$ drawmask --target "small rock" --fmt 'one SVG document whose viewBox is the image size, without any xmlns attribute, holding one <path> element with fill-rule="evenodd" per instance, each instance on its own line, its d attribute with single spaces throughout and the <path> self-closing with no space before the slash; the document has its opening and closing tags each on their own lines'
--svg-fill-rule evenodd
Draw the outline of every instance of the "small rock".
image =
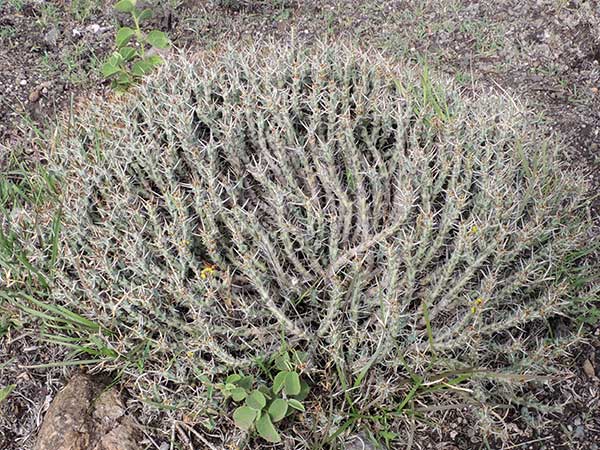
<svg viewBox="0 0 600 450">
<path fill-rule="evenodd" d="M 23 79 L 22 80 L 21 79 L 19 83 L 21 86 L 25 86 L 27 84 L 27 80 Z"/>
<path fill-rule="evenodd" d="M 50 29 L 44 36 L 44 40 L 49 47 L 54 47 L 57 45 L 58 39 L 58 32 L 57 28 L 53 26 Z"/>
<path fill-rule="evenodd" d="M 372 443 L 366 436 L 360 434 L 352 437 L 346 442 L 344 449 L 347 450 L 375 450 Z"/>
<path fill-rule="evenodd" d="M 100 34 L 105 32 L 111 29 L 113 27 L 107 26 L 103 27 L 97 24 L 91 24 L 85 28 L 85 31 L 88 32 L 95 34 Z"/>
<path fill-rule="evenodd" d="M 98 24 L 92 24 L 82 29 L 74 28 L 71 31 L 73 37 L 78 38 L 82 37 L 85 33 L 100 34 L 104 33 L 112 28 L 112 26 L 101 26 Z"/>
<path fill-rule="evenodd" d="M 104 387 L 91 378 L 85 375 L 76 375 L 56 396 L 52 402 L 46 414 L 35 445 L 34 450 L 140 450 L 138 427 L 133 418 L 124 415 L 125 410 L 117 392 L 114 388 L 102 393 Z"/>
<path fill-rule="evenodd" d="M 96 24 L 92 24 L 86 27 L 86 31 L 89 31 L 93 33 L 97 33 L 99 31 L 100 27 L 100 25 Z"/>
<path fill-rule="evenodd" d="M 592 379 L 596 377 L 595 370 L 592 364 L 589 359 L 586 359 L 583 363 L 583 370 L 584 372 L 588 377 Z"/>
<path fill-rule="evenodd" d="M 574 432 L 573 436 L 577 439 L 581 439 L 585 437 L 585 431 L 583 426 L 577 426 Z"/>
<path fill-rule="evenodd" d="M 34 103 L 38 101 L 41 95 L 40 90 L 38 87 L 30 92 L 28 98 L 30 102 Z"/>
<path fill-rule="evenodd" d="M 51 84 L 51 82 L 47 81 L 46 82 L 40 83 L 36 88 L 31 91 L 28 98 L 31 103 L 34 103 L 38 101 L 42 95 L 44 95 L 48 93 L 48 88 Z"/>
</svg>

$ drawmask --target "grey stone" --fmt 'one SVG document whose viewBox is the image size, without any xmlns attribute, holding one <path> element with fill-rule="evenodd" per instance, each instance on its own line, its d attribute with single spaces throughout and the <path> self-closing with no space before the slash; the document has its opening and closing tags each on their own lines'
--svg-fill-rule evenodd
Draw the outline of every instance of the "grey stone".
<svg viewBox="0 0 600 450">
<path fill-rule="evenodd" d="M 52 47 L 56 47 L 58 40 L 59 33 L 56 27 L 52 26 L 49 30 L 44 36 L 44 40 L 46 44 Z"/>
<path fill-rule="evenodd" d="M 56 396 L 52 402 L 45 417 L 33 450 L 140 450 L 139 437 L 140 432 L 133 418 L 125 415 L 125 409 L 117 392 L 114 388 L 103 392 L 103 386 L 86 375 L 76 375 L 71 380 Z"/>
</svg>

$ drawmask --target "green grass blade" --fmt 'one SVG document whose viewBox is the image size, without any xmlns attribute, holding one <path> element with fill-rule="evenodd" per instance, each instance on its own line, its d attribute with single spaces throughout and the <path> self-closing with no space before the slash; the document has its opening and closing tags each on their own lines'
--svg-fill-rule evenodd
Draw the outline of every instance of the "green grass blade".
<svg viewBox="0 0 600 450">
<path fill-rule="evenodd" d="M 0 403 L 2 403 L 10 394 L 14 389 L 17 386 L 14 384 L 12 384 L 0 389 Z"/>
</svg>

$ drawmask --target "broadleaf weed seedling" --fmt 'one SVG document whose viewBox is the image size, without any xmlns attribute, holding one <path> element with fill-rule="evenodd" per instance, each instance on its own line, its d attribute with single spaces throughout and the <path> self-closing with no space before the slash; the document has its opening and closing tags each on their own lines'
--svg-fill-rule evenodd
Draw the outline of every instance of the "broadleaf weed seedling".
<svg viewBox="0 0 600 450">
<path fill-rule="evenodd" d="M 158 49 L 166 49 L 171 45 L 167 35 L 163 31 L 153 30 L 147 33 L 143 32 L 140 25 L 144 21 L 150 19 L 154 13 L 149 9 L 140 9 L 136 7 L 136 0 L 121 0 L 113 6 L 117 11 L 131 14 L 133 27 L 123 26 L 117 31 L 115 39 L 116 50 L 102 66 L 102 76 L 112 79 L 112 87 L 119 91 L 125 91 L 143 77 L 151 72 L 164 61 L 157 52 Z M 131 45 L 134 38 L 137 45 Z"/>
<path fill-rule="evenodd" d="M 236 426 L 241 429 L 248 431 L 255 430 L 259 436 L 269 442 L 276 443 L 281 442 L 281 438 L 275 424 L 297 412 L 304 412 L 305 408 L 303 402 L 308 395 L 310 387 L 301 377 L 300 369 L 304 362 L 305 356 L 301 353 L 282 351 L 269 360 L 268 365 L 260 364 L 272 380 L 270 385 L 256 381 L 253 376 L 237 373 L 229 375 L 224 382 L 216 385 L 226 399 L 230 398 L 236 403 L 241 404 L 233 411 L 233 419 Z"/>
</svg>

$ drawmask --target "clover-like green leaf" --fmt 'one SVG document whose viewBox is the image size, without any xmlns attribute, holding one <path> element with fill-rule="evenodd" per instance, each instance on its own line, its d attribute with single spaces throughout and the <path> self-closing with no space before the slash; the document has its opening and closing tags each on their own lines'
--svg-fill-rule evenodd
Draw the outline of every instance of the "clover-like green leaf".
<svg viewBox="0 0 600 450">
<path fill-rule="evenodd" d="M 284 383 L 284 389 L 287 395 L 295 395 L 299 394 L 301 390 L 301 386 L 299 376 L 297 372 L 293 372 L 289 371 L 286 376 Z"/>
<path fill-rule="evenodd" d="M 266 400 L 264 394 L 257 390 L 256 389 L 246 397 L 246 405 L 254 409 L 258 410 L 262 410 L 266 405 Z"/>
<path fill-rule="evenodd" d="M 124 70 L 120 70 L 115 78 L 113 79 L 112 86 L 114 89 L 120 92 L 125 92 L 133 84 L 134 80 L 130 74 Z"/>
<path fill-rule="evenodd" d="M 248 430 L 251 428 L 258 413 L 258 411 L 254 409 L 247 406 L 241 406 L 235 410 L 233 414 L 233 418 L 235 425 L 239 428 L 244 430 Z"/>
<path fill-rule="evenodd" d="M 288 407 L 288 402 L 284 399 L 278 398 L 273 401 L 269 407 L 268 412 L 273 422 L 277 422 L 283 419 L 287 413 Z"/>
<path fill-rule="evenodd" d="M 273 393 L 271 389 L 264 385 L 260 385 L 257 390 L 261 392 L 265 397 L 267 401 L 271 400 L 273 397 Z"/>
<path fill-rule="evenodd" d="M 122 47 L 129 42 L 130 39 L 134 36 L 135 32 L 132 28 L 128 27 L 121 27 L 117 32 L 116 37 L 115 39 L 117 48 L 121 48 Z"/>
<path fill-rule="evenodd" d="M 132 13 L 135 9 L 136 0 L 121 0 L 115 4 L 114 7 L 117 11 L 127 13 L 127 12 Z"/>
<path fill-rule="evenodd" d="M 141 77 L 151 72 L 153 68 L 153 64 L 152 66 L 148 61 L 144 60 L 139 60 L 141 61 L 137 61 L 132 65 L 131 72 L 134 76 Z"/>
<path fill-rule="evenodd" d="M 305 381 L 301 380 L 300 382 L 301 388 L 300 393 L 293 397 L 297 400 L 302 401 L 307 398 L 310 391 L 310 387 Z"/>
<path fill-rule="evenodd" d="M 286 377 L 289 372 L 287 371 L 280 371 L 275 377 L 273 381 L 273 385 L 272 389 L 274 393 L 279 393 L 284 386 L 285 381 Z"/>
<path fill-rule="evenodd" d="M 123 57 L 119 52 L 115 52 L 108 58 L 107 63 L 109 63 L 112 65 L 116 66 L 120 65 L 123 61 Z"/>
<path fill-rule="evenodd" d="M 225 382 L 231 384 L 235 384 L 240 380 L 242 379 L 242 376 L 238 374 L 231 374 L 226 378 Z"/>
<path fill-rule="evenodd" d="M 230 383 L 225 383 L 222 388 L 225 392 L 230 392 L 237 387 L 235 386 L 237 385 Z"/>
<path fill-rule="evenodd" d="M 163 58 L 159 55 L 154 54 L 145 58 L 145 60 L 153 69 L 163 63 Z"/>
<path fill-rule="evenodd" d="M 291 369 L 290 362 L 290 357 L 288 352 L 284 352 L 284 353 L 278 355 L 275 360 L 275 367 L 279 370 L 283 371 L 287 371 Z"/>
<path fill-rule="evenodd" d="M 150 19 L 153 17 L 153 12 L 149 9 L 144 9 L 137 17 L 137 18 L 139 22 Z"/>
<path fill-rule="evenodd" d="M 237 387 L 231 391 L 230 394 L 234 401 L 238 402 L 243 400 L 247 397 L 247 393 L 245 389 L 238 387 Z"/>
<path fill-rule="evenodd" d="M 288 405 L 296 410 L 304 412 L 305 411 L 305 407 L 304 406 L 300 401 L 293 399 L 289 399 L 288 401 Z"/>
<path fill-rule="evenodd" d="M 123 60 L 127 62 L 132 60 L 134 57 L 138 55 L 138 53 L 136 49 L 132 47 L 128 46 L 126 46 L 119 49 L 119 52 L 123 58 Z"/>
<path fill-rule="evenodd" d="M 252 375 L 248 375 L 243 377 L 237 382 L 236 381 L 236 385 L 243 388 L 247 390 L 251 390 L 254 379 Z"/>
<path fill-rule="evenodd" d="M 276 443 L 281 442 L 281 438 L 274 426 L 270 418 L 269 414 L 262 414 L 256 423 L 256 429 L 258 433 L 261 437 L 269 442 Z"/>
<path fill-rule="evenodd" d="M 156 48 L 163 49 L 168 48 L 170 44 L 170 41 L 165 33 L 157 30 L 152 30 L 146 37 L 146 41 L 152 46 Z"/>
<path fill-rule="evenodd" d="M 116 83 L 122 85 L 128 85 L 132 84 L 133 80 L 129 73 L 125 71 L 121 70 L 118 75 L 116 79 Z"/>
<path fill-rule="evenodd" d="M 108 78 L 114 75 L 119 72 L 120 72 L 121 68 L 120 67 L 115 65 L 110 62 L 107 62 L 103 64 L 101 69 L 103 77 Z"/>
</svg>

